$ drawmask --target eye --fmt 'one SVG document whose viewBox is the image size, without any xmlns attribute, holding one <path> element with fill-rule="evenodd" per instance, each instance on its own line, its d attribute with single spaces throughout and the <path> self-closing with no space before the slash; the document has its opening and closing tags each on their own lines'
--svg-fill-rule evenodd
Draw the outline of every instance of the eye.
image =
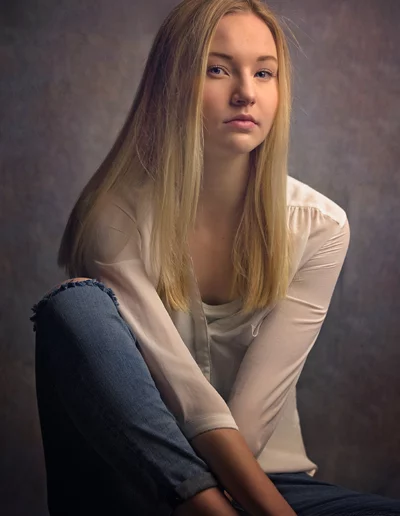
<svg viewBox="0 0 400 516">
<path fill-rule="evenodd" d="M 276 77 L 276 74 L 268 70 L 260 70 L 260 71 L 256 73 L 264 73 L 268 75 L 268 77 L 269 78 Z M 208 68 L 208 72 L 210 72 L 212 70 L 224 70 L 224 68 L 220 66 L 215 65 Z M 222 74 L 218 74 L 216 75 L 220 75 Z M 267 77 L 263 77 L 263 78 L 267 78 Z"/>
<path fill-rule="evenodd" d="M 208 72 L 210 72 L 212 70 L 218 69 L 222 70 L 222 68 L 218 66 L 213 66 L 209 68 L 208 67 Z"/>
<path fill-rule="evenodd" d="M 257 73 L 265 73 L 271 78 L 275 76 L 273 73 L 267 70 L 262 70 Z"/>
</svg>

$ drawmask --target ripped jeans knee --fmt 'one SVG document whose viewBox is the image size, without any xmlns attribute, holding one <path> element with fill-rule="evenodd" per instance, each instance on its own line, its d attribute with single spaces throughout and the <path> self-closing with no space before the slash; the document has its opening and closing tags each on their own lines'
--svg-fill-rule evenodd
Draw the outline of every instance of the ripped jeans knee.
<svg viewBox="0 0 400 516">
<path fill-rule="evenodd" d="M 112 300 L 116 308 L 118 309 L 119 305 L 117 298 L 112 289 L 108 287 L 98 280 L 94 279 L 75 278 L 66 281 L 56 286 L 43 296 L 43 298 L 31 308 L 33 315 L 29 318 L 33 323 L 33 330 L 35 333 L 38 315 L 44 308 L 48 304 L 50 300 L 62 292 L 72 288 L 76 288 L 88 286 L 98 288 L 107 294 Z"/>
</svg>

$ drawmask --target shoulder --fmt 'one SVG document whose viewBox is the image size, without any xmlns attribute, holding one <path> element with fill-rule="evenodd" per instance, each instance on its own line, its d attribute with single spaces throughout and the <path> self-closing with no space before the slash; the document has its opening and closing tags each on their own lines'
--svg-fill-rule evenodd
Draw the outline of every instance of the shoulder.
<svg viewBox="0 0 400 516">
<path fill-rule="evenodd" d="M 310 186 L 288 175 L 287 196 L 288 222 L 293 246 L 293 273 L 309 259 L 321 250 L 322 248 L 336 250 L 343 260 L 347 252 L 350 239 L 350 228 L 346 211 L 334 201 Z M 325 254 L 329 261 L 329 253 Z"/>
<path fill-rule="evenodd" d="M 341 227 L 343 227 L 347 220 L 347 215 L 344 209 L 331 199 L 316 190 L 310 186 L 291 176 L 288 176 L 287 189 L 287 205 L 289 209 L 299 208 L 300 209 L 319 212 L 323 216 L 330 219 L 336 224 Z"/>
</svg>

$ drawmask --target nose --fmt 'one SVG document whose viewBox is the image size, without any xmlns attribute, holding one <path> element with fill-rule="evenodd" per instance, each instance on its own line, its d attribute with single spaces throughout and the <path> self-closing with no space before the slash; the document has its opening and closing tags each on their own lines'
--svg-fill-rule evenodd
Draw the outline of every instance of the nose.
<svg viewBox="0 0 400 516">
<path fill-rule="evenodd" d="M 235 89 L 235 90 L 232 96 L 232 101 L 234 105 L 243 105 L 254 104 L 256 100 L 255 99 L 254 87 L 251 85 L 251 81 L 242 80 Z"/>
</svg>

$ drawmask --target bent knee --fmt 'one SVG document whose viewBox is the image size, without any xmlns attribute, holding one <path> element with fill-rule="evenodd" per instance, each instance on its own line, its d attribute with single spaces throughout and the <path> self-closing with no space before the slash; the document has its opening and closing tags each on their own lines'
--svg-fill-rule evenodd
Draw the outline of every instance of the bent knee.
<svg viewBox="0 0 400 516">
<path fill-rule="evenodd" d="M 113 302 L 116 308 L 118 309 L 119 305 L 118 301 L 113 291 L 103 283 L 97 279 L 84 277 L 78 277 L 74 278 L 71 278 L 60 283 L 55 286 L 43 296 L 41 300 L 32 307 L 34 314 L 30 319 L 34 324 L 34 331 L 36 331 L 36 325 L 38 314 L 44 307 L 60 293 L 65 291 L 72 292 L 73 297 L 78 291 L 81 292 L 81 287 L 88 286 L 90 290 L 84 289 L 86 302 L 87 300 L 86 295 L 92 296 L 98 290 L 108 295 L 108 296 Z M 91 306 L 90 300 L 93 298 L 89 298 L 89 301 L 86 306 Z M 67 294 L 67 303 L 69 298 Z M 78 298 L 81 297 L 79 293 Z M 76 288 L 70 288 L 72 287 L 78 287 Z"/>
<path fill-rule="evenodd" d="M 60 286 L 65 283 L 76 282 L 90 280 L 94 278 L 80 277 L 78 278 L 72 278 L 65 281 L 59 284 L 58 286 Z"/>
<path fill-rule="evenodd" d="M 73 283 L 90 280 L 93 278 L 77 277 L 79 278 L 72 278 L 62 282 L 52 287 L 45 295 L 47 295 L 51 292 L 59 288 L 63 285 L 69 283 Z"/>
</svg>

